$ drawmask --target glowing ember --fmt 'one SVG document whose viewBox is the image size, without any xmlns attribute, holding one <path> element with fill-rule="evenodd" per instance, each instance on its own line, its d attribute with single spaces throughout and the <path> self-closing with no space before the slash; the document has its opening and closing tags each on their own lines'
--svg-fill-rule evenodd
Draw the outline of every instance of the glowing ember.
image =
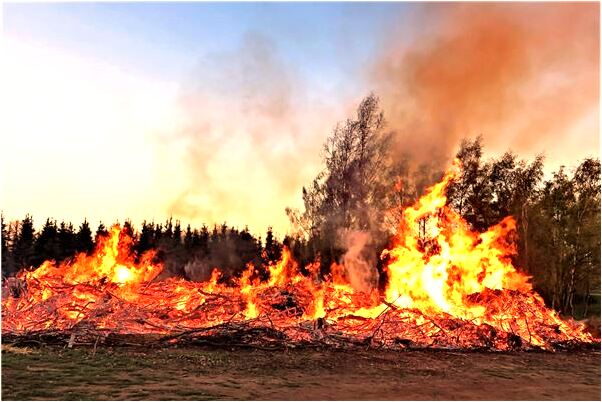
<svg viewBox="0 0 602 402">
<path fill-rule="evenodd" d="M 115 225 L 92 256 L 80 254 L 74 260 L 58 265 L 47 261 L 34 271 L 21 271 L 18 275 L 20 285 L 4 285 L 7 296 L 2 299 L 2 334 L 24 335 L 40 331 L 88 330 L 99 333 L 142 334 L 150 333 L 169 334 L 206 329 L 209 336 L 220 325 L 243 325 L 247 328 L 269 328 L 289 343 L 303 344 L 320 341 L 325 344 L 357 343 L 390 348 L 412 346 L 506 349 L 520 347 L 538 347 L 550 349 L 562 344 L 595 342 L 592 336 L 574 322 L 562 320 L 555 311 L 546 308 L 541 297 L 533 291 L 528 278 L 513 266 L 515 223 L 511 216 L 482 233 L 473 232 L 460 216 L 446 205 L 445 189 L 458 175 L 460 169 L 457 163 L 416 204 L 404 211 L 393 246 L 386 250 L 388 281 L 384 295 L 373 289 L 370 293 L 356 291 L 345 279 L 345 266 L 334 264 L 330 277 L 323 281 L 318 274 L 318 262 L 305 268 L 311 275 L 302 275 L 289 250 L 284 247 L 281 260 L 268 267 L 269 280 L 261 282 L 255 267 L 249 265 L 233 287 L 219 283 L 220 273 L 216 269 L 208 282 L 198 283 L 177 279 L 155 280 L 163 268 L 153 262 L 153 252 L 137 257 L 130 251 L 132 240 Z"/>
</svg>

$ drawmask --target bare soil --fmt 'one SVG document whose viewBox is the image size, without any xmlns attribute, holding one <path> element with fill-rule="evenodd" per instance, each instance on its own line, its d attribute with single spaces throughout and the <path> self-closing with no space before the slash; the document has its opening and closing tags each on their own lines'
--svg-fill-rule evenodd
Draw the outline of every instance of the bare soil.
<svg viewBox="0 0 602 402">
<path fill-rule="evenodd" d="M 18 348 L 3 344 L 2 361 L 2 400 L 27 400 L 40 399 L 63 400 L 202 400 L 206 399 L 299 400 L 532 400 L 600 400 L 601 355 L 599 351 L 546 353 L 494 353 L 426 351 L 328 351 L 310 350 L 272 351 L 194 348 L 190 347 L 146 350 L 126 347 L 102 348 L 93 353 L 92 349 Z"/>
</svg>

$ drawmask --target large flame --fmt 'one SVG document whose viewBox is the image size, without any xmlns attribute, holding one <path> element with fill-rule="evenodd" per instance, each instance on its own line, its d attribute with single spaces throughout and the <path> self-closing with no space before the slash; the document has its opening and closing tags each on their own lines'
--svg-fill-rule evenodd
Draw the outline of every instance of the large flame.
<svg viewBox="0 0 602 402">
<path fill-rule="evenodd" d="M 330 277 L 320 278 L 318 261 L 306 267 L 307 275 L 302 275 L 289 250 L 284 247 L 281 260 L 267 267 L 268 279 L 262 282 L 256 267 L 250 264 L 233 286 L 221 283 L 219 270 L 215 269 L 209 281 L 200 283 L 173 278 L 157 280 L 163 266 L 154 262 L 154 252 L 135 257 L 131 250 L 132 239 L 117 226 L 112 227 L 108 236 L 100 239 L 97 249 L 92 255 L 79 254 L 74 260 L 58 265 L 49 260 L 33 271 L 22 270 L 13 282 L 5 285 L 2 303 L 2 333 L 17 334 L 83 328 L 116 333 L 167 333 L 207 328 L 230 322 L 247 322 L 253 325 L 268 325 L 281 331 L 293 340 L 304 342 L 326 334 L 366 340 L 372 344 L 391 347 L 410 344 L 439 347 L 486 347 L 503 350 L 520 345 L 550 349 L 564 342 L 593 342 L 592 336 L 574 322 L 562 320 L 555 311 L 546 308 L 542 298 L 534 292 L 528 278 L 513 266 L 515 223 L 510 216 L 483 233 L 477 233 L 453 210 L 446 206 L 445 190 L 462 170 L 456 161 L 441 181 L 430 188 L 416 204 L 404 210 L 392 247 L 384 251 L 388 281 L 384 295 L 375 290 L 359 293 L 345 279 L 345 267 L 334 263 Z M 306 324 L 318 320 L 323 323 L 318 330 L 304 331 Z"/>
<path fill-rule="evenodd" d="M 466 296 L 482 292 L 486 289 L 500 290 L 504 289 L 515 290 L 527 293 L 531 292 L 531 286 L 526 276 L 520 273 L 513 267 L 510 257 L 516 252 L 510 238 L 515 229 L 515 222 L 510 216 L 480 235 L 472 231 L 464 220 L 453 210 L 446 206 L 445 190 L 450 182 L 454 180 L 460 171 L 459 161 L 447 172 L 442 181 L 429 189 L 428 193 L 413 206 L 404 211 L 400 228 L 393 248 L 384 252 L 393 259 L 388 267 L 389 279 L 386 295 L 396 305 L 406 308 L 416 308 L 427 313 L 444 312 L 463 319 L 483 318 L 486 306 L 466 302 Z"/>
</svg>

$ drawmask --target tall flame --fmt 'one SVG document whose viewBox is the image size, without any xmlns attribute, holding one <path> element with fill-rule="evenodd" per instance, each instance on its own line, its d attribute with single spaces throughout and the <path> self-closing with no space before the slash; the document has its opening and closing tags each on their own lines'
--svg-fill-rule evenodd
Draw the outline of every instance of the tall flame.
<svg viewBox="0 0 602 402">
<path fill-rule="evenodd" d="M 442 181 L 428 189 L 428 193 L 413 206 L 404 210 L 399 230 L 395 239 L 395 246 L 383 253 L 392 258 L 388 266 L 389 280 L 386 293 L 387 299 L 399 307 L 416 308 L 428 313 L 444 312 L 467 320 L 484 315 L 484 307 L 467 302 L 466 296 L 489 289 L 505 289 L 531 292 L 531 286 L 526 276 L 515 269 L 510 258 L 516 252 L 510 237 L 515 232 L 515 221 L 511 216 L 482 233 L 475 233 L 457 213 L 446 205 L 445 191 L 450 182 L 457 178 L 461 170 L 457 159 Z M 422 220 L 422 225 L 417 224 Z"/>
</svg>

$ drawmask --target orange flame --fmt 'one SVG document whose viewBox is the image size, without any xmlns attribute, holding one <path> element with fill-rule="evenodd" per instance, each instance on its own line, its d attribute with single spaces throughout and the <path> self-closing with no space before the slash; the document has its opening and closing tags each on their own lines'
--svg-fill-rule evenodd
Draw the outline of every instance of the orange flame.
<svg viewBox="0 0 602 402">
<path fill-rule="evenodd" d="M 441 181 L 429 189 L 427 194 L 414 205 L 404 211 L 399 231 L 396 237 L 395 246 L 390 250 L 386 250 L 384 254 L 392 257 L 388 267 L 389 281 L 386 294 L 388 300 L 400 307 L 409 308 L 416 308 L 429 313 L 445 312 L 464 319 L 471 319 L 482 316 L 484 307 L 466 302 L 466 296 L 489 289 L 507 289 L 531 292 L 531 287 L 526 276 L 517 272 L 513 266 L 509 257 L 516 252 L 508 237 L 515 231 L 515 222 L 510 216 L 483 233 L 474 233 L 457 213 L 446 205 L 445 191 L 449 183 L 457 177 L 461 169 L 457 160 Z M 423 219 L 422 226 L 424 234 L 417 233 L 417 222 Z"/>
</svg>

